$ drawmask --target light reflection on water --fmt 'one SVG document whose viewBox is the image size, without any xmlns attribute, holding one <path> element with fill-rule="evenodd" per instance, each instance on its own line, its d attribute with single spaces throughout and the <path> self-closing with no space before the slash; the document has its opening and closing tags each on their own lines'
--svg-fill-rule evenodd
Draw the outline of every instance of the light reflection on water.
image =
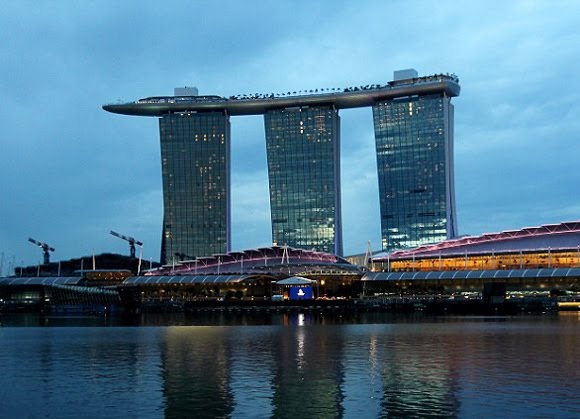
<svg viewBox="0 0 580 419">
<path fill-rule="evenodd" d="M 225 316 L 202 318 L 160 316 L 130 321 L 115 319 L 1 318 L 0 344 L 0 417 L 116 417 L 122 415 L 130 417 L 255 417 L 349 418 L 372 417 L 502 417 L 507 416 L 580 417 L 578 357 L 580 353 L 580 319 L 575 312 L 551 316 L 502 318 L 446 317 L 435 318 L 362 315 L 352 318 L 298 314 L 270 316 Z"/>
</svg>

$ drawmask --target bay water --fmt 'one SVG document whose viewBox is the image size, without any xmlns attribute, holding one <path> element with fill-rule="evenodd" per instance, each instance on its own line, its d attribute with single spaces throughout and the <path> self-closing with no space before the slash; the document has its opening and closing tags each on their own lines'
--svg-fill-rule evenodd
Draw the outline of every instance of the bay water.
<svg viewBox="0 0 580 419">
<path fill-rule="evenodd" d="M 568 313 L 507 317 L 456 317 L 398 316 L 371 313 L 352 316 L 299 313 L 273 314 L 220 314 L 210 315 L 153 315 L 136 318 L 0 316 L 0 418 L 97 418 L 123 417 L 146 418 L 271 418 L 524 417 L 569 418 L 580 417 L 580 313 Z"/>
</svg>

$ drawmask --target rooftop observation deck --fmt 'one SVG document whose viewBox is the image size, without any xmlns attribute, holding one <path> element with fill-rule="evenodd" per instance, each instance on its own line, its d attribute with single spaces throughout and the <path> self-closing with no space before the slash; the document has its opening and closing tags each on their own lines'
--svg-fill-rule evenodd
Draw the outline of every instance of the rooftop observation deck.
<svg viewBox="0 0 580 419">
<path fill-rule="evenodd" d="M 420 96 L 434 94 L 444 94 L 450 97 L 458 96 L 460 92 L 459 82 L 456 76 L 445 74 L 427 76 L 389 82 L 385 85 L 377 84 L 339 89 L 319 89 L 295 92 L 262 94 L 240 95 L 227 97 L 215 96 L 172 96 L 150 97 L 127 103 L 107 104 L 102 107 L 106 111 L 119 114 L 141 116 L 160 116 L 172 113 L 191 112 L 220 112 L 230 115 L 261 115 L 272 109 L 282 109 L 294 107 L 331 105 L 338 109 L 344 109 L 371 106 L 378 101 L 411 96 Z"/>
</svg>

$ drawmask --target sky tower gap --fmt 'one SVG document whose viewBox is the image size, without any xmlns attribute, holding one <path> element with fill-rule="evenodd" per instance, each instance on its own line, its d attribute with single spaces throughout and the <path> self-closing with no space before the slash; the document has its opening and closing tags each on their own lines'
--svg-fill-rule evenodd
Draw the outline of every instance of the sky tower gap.
<svg viewBox="0 0 580 419">
<path fill-rule="evenodd" d="M 455 237 L 457 233 L 453 169 L 453 108 L 451 98 L 459 95 L 460 87 L 456 76 L 443 73 L 419 78 L 415 69 L 394 72 L 394 80 L 387 83 L 336 89 L 319 89 L 307 91 L 229 96 L 200 96 L 196 88 L 176 88 L 174 96 L 150 97 L 128 103 L 103 105 L 103 109 L 116 114 L 159 117 L 160 130 L 164 209 L 161 261 L 165 263 L 231 251 L 230 188 L 230 117 L 241 115 L 264 115 L 271 206 L 272 243 L 342 255 L 342 236 L 340 172 L 340 109 L 372 107 L 377 154 L 382 242 L 383 250 L 402 249 Z"/>
</svg>

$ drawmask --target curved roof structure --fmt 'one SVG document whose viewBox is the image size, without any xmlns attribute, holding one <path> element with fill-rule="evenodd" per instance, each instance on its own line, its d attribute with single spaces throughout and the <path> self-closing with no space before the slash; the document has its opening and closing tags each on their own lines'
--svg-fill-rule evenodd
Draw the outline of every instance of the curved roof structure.
<svg viewBox="0 0 580 419">
<path fill-rule="evenodd" d="M 435 244 L 422 246 L 412 249 L 396 251 L 388 255 L 383 255 L 373 259 L 377 261 L 407 259 L 415 257 L 433 257 L 449 255 L 467 254 L 530 251 L 553 249 L 578 249 L 580 245 L 580 221 L 574 221 L 557 224 L 548 224 L 540 226 L 524 228 L 519 230 L 511 230 L 495 233 L 489 233 L 478 236 L 471 236 L 448 240 Z"/>
<path fill-rule="evenodd" d="M 170 284 L 175 285 L 186 284 L 190 285 L 195 284 L 219 284 L 248 282 L 249 279 L 253 279 L 256 277 L 252 275 L 184 275 L 182 276 L 138 276 L 127 278 L 123 283 L 123 285 L 159 285 Z"/>
<path fill-rule="evenodd" d="M 19 285 L 42 285 L 46 286 L 63 285 L 77 285 L 84 279 L 78 275 L 77 277 L 14 277 L 0 278 L 0 285 L 8 285 L 12 286 Z"/>
<path fill-rule="evenodd" d="M 525 269 L 503 270 L 441 271 L 431 271 L 427 272 L 423 271 L 411 272 L 379 272 L 367 273 L 362 277 L 361 281 L 415 281 L 430 280 L 434 281 L 443 280 L 490 280 L 499 279 L 503 280 L 528 279 L 570 278 L 580 278 L 580 268 L 555 268 L 553 269 Z"/>
<path fill-rule="evenodd" d="M 290 286 L 305 285 L 309 285 L 315 283 L 316 283 L 316 281 L 301 277 L 295 276 L 292 277 L 280 280 L 276 282 L 277 285 Z"/>
<path fill-rule="evenodd" d="M 192 112 L 221 112 L 231 115 L 260 115 L 271 109 L 282 109 L 291 107 L 331 105 L 339 109 L 371 106 L 378 101 L 415 95 L 444 94 L 451 97 L 459 96 L 460 88 L 457 78 L 452 75 L 435 75 L 391 82 L 384 85 L 374 84 L 365 86 L 346 88 L 341 91 L 316 90 L 313 94 L 300 95 L 290 91 L 286 94 L 260 94 L 224 97 L 216 96 L 169 96 L 144 98 L 133 102 L 121 104 L 108 104 L 103 106 L 104 110 L 118 114 L 142 116 L 160 116 L 171 113 Z"/>
<path fill-rule="evenodd" d="M 339 256 L 322 252 L 278 246 L 265 248 L 253 249 L 238 251 L 185 261 L 144 272 L 146 276 L 206 275 L 245 274 L 266 274 L 282 267 L 286 270 L 289 266 L 294 270 L 301 267 L 311 267 L 341 270 L 358 270 L 358 268 Z"/>
</svg>

